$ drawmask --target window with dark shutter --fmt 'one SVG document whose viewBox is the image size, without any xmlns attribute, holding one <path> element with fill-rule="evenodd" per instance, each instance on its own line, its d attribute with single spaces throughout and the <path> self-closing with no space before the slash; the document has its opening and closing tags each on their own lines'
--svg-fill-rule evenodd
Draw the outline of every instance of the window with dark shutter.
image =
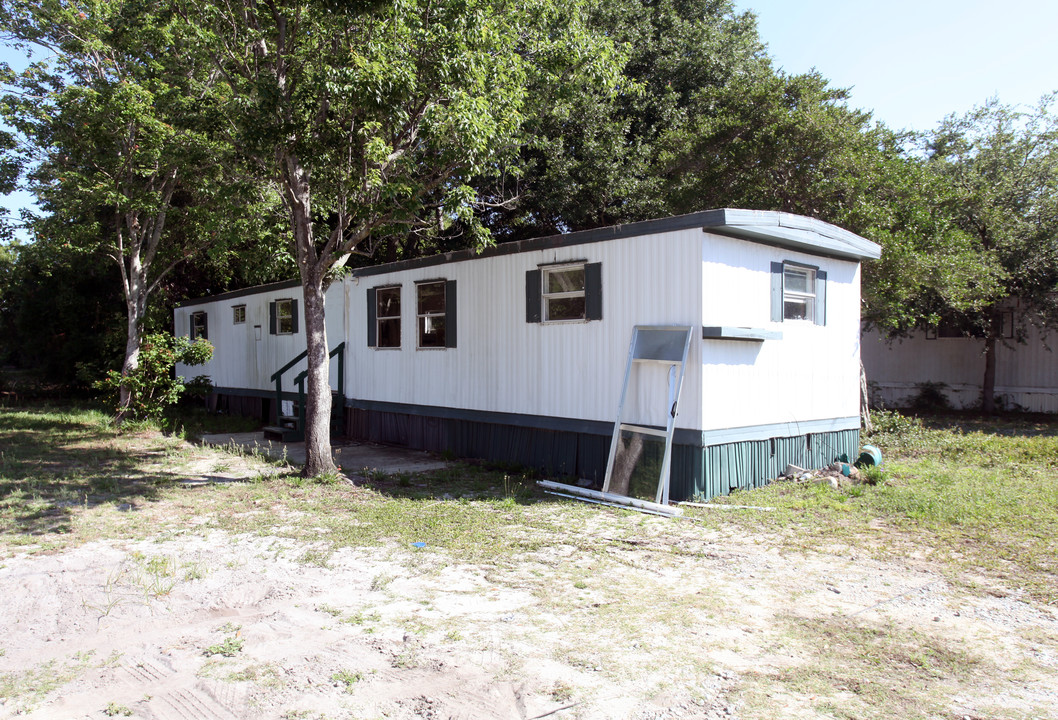
<svg viewBox="0 0 1058 720">
<path fill-rule="evenodd" d="M 447 315 L 446 310 L 446 284 L 445 280 L 421 282 L 416 284 L 416 304 L 417 348 L 446 348 Z"/>
<path fill-rule="evenodd" d="M 445 308 L 446 316 L 446 327 L 445 348 L 457 348 L 457 305 L 456 280 L 448 280 L 446 283 L 446 304 Z"/>
<path fill-rule="evenodd" d="M 526 272 L 526 322 L 558 322 L 592 320 L 601 320 L 603 312 L 601 263 L 576 262 L 565 264 L 546 266 Z"/>
<path fill-rule="evenodd" d="M 526 272 L 526 284 L 525 288 L 526 300 L 526 323 L 537 323 L 541 322 L 541 270 L 536 270 L 530 270 Z"/>
<path fill-rule="evenodd" d="M 383 348 L 401 348 L 401 286 L 375 288 L 375 303 L 376 347 Z"/>
<path fill-rule="evenodd" d="M 293 299 L 279 299 L 270 304 L 270 333 L 279 335 L 296 334 L 298 330 L 297 301 Z"/>
<path fill-rule="evenodd" d="M 819 325 L 824 325 L 826 321 L 826 287 L 827 273 L 817 267 L 790 262 L 778 263 L 774 261 L 771 265 L 771 319 L 774 323 L 789 320 L 804 320 Z"/>
</svg>

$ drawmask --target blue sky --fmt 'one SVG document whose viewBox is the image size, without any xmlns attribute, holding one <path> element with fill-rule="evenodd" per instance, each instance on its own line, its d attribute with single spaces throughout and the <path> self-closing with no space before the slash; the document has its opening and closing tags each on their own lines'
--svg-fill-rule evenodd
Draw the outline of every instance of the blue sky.
<svg viewBox="0 0 1058 720">
<path fill-rule="evenodd" d="M 1058 0 L 942 0 L 888 0 L 884 3 L 843 0 L 735 0 L 738 10 L 752 10 L 757 14 L 759 32 L 777 66 L 791 73 L 803 73 L 814 67 L 835 86 L 852 88 L 851 106 L 873 111 L 875 118 L 895 129 L 930 130 L 949 113 L 964 113 L 994 96 L 1006 104 L 1035 104 L 1041 96 L 1058 88 Z M 4 206 L 13 211 L 31 201 L 27 195 L 7 197 Z M 0 59 L 15 65 L 23 65 L 5 48 L 0 48 Z"/>
<path fill-rule="evenodd" d="M 852 88 L 851 106 L 874 111 L 875 118 L 895 129 L 930 130 L 949 113 L 962 114 L 995 95 L 1004 104 L 1035 104 L 1043 94 L 1058 90 L 1058 3 L 1054 0 L 889 0 L 882 2 L 823 0 L 734 0 L 739 11 L 752 10 L 758 17 L 758 31 L 775 63 L 791 73 L 803 73 L 814 67 L 835 86 Z"/>
</svg>

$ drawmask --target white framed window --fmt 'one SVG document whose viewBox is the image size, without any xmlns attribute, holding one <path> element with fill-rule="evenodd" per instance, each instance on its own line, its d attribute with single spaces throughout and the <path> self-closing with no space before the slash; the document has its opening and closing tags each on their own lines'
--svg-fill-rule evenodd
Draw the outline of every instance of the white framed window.
<svg viewBox="0 0 1058 720">
<path fill-rule="evenodd" d="M 543 317 L 544 322 L 583 320 L 586 316 L 586 284 L 585 263 L 542 268 L 542 286 L 541 290 Z"/>
<path fill-rule="evenodd" d="M 277 334 L 292 334 L 295 332 L 294 309 L 292 299 L 280 299 L 276 301 L 276 330 Z"/>
<path fill-rule="evenodd" d="M 416 284 L 417 326 L 417 347 L 422 348 L 446 348 L 446 280 L 420 282 Z"/>
<path fill-rule="evenodd" d="M 204 339 L 208 339 L 208 322 L 207 313 L 203 311 L 199 311 L 191 314 L 190 323 L 190 337 L 192 341 L 196 340 L 200 338 Z"/>
<path fill-rule="evenodd" d="M 804 320 L 815 322 L 816 316 L 816 284 L 817 274 L 815 268 L 784 264 L 783 271 L 783 320 Z"/>
<path fill-rule="evenodd" d="M 375 293 L 376 305 L 377 347 L 390 348 L 401 348 L 401 286 L 390 287 L 376 288 Z"/>
<path fill-rule="evenodd" d="M 246 305 L 236 305 L 232 307 L 233 315 L 233 324 L 244 324 L 246 321 Z"/>
<path fill-rule="evenodd" d="M 578 260 L 540 266 L 535 269 L 526 271 L 526 323 L 554 323 L 603 320 L 602 263 Z"/>
</svg>

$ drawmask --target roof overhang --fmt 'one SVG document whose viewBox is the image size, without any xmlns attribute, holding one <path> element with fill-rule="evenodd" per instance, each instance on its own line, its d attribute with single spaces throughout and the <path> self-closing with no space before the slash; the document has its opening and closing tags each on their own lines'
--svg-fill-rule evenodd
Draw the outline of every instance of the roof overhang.
<svg viewBox="0 0 1058 720">
<path fill-rule="evenodd" d="M 760 211 L 733 209 L 720 209 L 702 213 L 708 219 L 703 224 L 703 231 L 782 246 L 815 254 L 821 254 L 858 260 L 881 258 L 881 249 L 879 245 L 856 234 L 826 222 L 808 217 L 775 211 Z"/>
</svg>

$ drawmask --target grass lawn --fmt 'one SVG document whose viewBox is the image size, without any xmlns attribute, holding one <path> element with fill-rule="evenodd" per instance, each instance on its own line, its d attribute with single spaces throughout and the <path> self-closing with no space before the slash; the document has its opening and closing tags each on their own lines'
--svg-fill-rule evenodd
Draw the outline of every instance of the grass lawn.
<svg viewBox="0 0 1058 720">
<path fill-rule="evenodd" d="M 292 468 L 269 466 L 262 460 L 246 482 L 198 487 L 180 483 L 199 474 L 206 459 L 223 467 L 222 451 L 190 445 L 181 437 L 201 429 L 202 416 L 187 421 L 193 430 L 164 434 L 148 425 L 120 434 L 99 409 L 47 407 L 22 409 L 0 408 L 0 540 L 9 547 L 28 545 L 53 548 L 106 536 L 150 531 L 154 523 L 113 522 L 115 508 L 149 510 L 152 503 L 167 498 L 194 514 L 227 507 L 212 522 L 231 532 L 277 532 L 295 538 L 316 537 L 323 526 L 333 547 L 375 544 L 385 541 L 413 542 L 425 536 L 467 559 L 479 559 L 483 554 L 515 556 L 555 532 L 594 514 L 589 506 L 559 503 L 569 516 L 545 520 L 526 510 L 534 503 L 556 503 L 535 486 L 533 474 L 469 464 L 415 476 L 375 477 L 370 490 L 342 483 L 320 484 L 303 481 Z M 761 533 L 787 548 L 832 548 L 840 544 L 877 557 L 905 556 L 940 561 L 962 578 L 988 577 L 1027 591 L 1046 604 L 1058 604 L 1058 422 L 935 416 L 927 421 L 881 412 L 874 435 L 863 440 L 883 448 L 884 470 L 882 482 L 833 489 L 826 483 L 778 482 L 764 488 L 717 499 L 716 503 L 773 507 L 774 512 L 687 510 L 692 521 L 717 531 L 731 525 Z M 288 515 L 305 520 L 278 524 L 261 506 L 281 504 Z M 461 502 L 435 502 L 446 494 Z M 355 510 L 356 523 L 346 522 Z"/>
<path fill-rule="evenodd" d="M 962 416 L 932 416 L 925 421 L 892 413 L 876 413 L 877 430 L 863 441 L 883 449 L 883 481 L 875 485 L 855 485 L 834 490 L 827 483 L 801 484 L 783 482 L 720 500 L 729 503 L 776 507 L 776 512 L 730 515 L 717 521 L 747 524 L 771 532 L 784 544 L 807 547 L 846 544 L 877 556 L 903 555 L 940 561 L 965 580 L 979 574 L 1025 590 L 1050 606 L 1058 602 L 1058 419 L 1034 422 L 1017 418 L 985 419 Z"/>
<path fill-rule="evenodd" d="M 291 636 L 320 631 L 320 644 L 362 638 L 358 653 L 389 651 L 395 659 L 385 673 L 416 673 L 413 685 L 434 662 L 436 683 L 452 677 L 447 653 L 466 651 L 464 667 L 485 667 L 488 682 L 519 682 L 538 707 L 580 708 L 570 717 L 648 717 L 641 703 L 674 702 L 671 717 L 1033 717 L 1055 717 L 1046 707 L 1057 672 L 1024 659 L 1058 657 L 1058 642 L 1042 619 L 1058 601 L 1058 422 L 937 416 L 923 420 L 882 413 L 871 441 L 885 453 L 884 475 L 877 484 L 832 488 L 829 484 L 784 482 L 716 501 L 773 510 L 688 508 L 681 521 L 556 499 L 539 491 L 532 473 L 471 463 L 423 474 L 310 483 L 284 464 L 186 442 L 208 418 L 192 417 L 171 424 L 179 433 L 143 426 L 119 434 L 95 408 L 44 406 L 0 409 L 0 568 L 59 558 L 98 540 L 108 551 L 126 553 L 119 570 L 98 570 L 103 582 L 77 612 L 106 608 L 100 616 L 115 628 L 136 610 L 117 590 L 170 609 L 157 615 L 160 630 L 209 601 L 192 595 L 217 577 L 232 575 L 231 585 L 270 573 L 291 552 L 298 573 L 317 578 L 307 601 L 296 594 L 278 617 L 293 617 L 314 605 L 318 612 Z M 317 694 L 294 693 L 299 673 L 324 671 L 291 666 L 288 651 L 270 650 L 276 628 L 247 616 L 246 636 L 212 628 L 184 666 L 245 689 L 264 717 L 324 717 L 293 705 Z M 348 653 L 324 675 L 333 678 L 332 705 L 381 702 L 370 663 L 351 666 Z M 29 708 L 63 697 L 65 676 L 41 687 L 42 666 L 0 673 L 0 690 Z M 1010 631 L 979 623 L 967 608 L 1011 608 L 1018 616 Z M 85 686 L 91 676 L 112 671 L 81 654 L 58 664 Z M 184 558 L 178 548 L 227 537 L 232 547 Z M 901 607 L 896 601 L 928 583 L 946 590 Z M 321 576 L 358 589 L 319 599 Z M 150 711 L 148 698 L 105 696 L 107 701 Z M 518 611 L 470 609 L 485 604 L 507 598 Z M 193 629 L 147 642 L 168 647 Z M 0 648 L 0 666 L 10 660 L 15 649 Z M 400 629 L 391 651 L 386 629 Z M 102 646 L 93 650 L 110 659 L 116 651 Z"/>
</svg>

